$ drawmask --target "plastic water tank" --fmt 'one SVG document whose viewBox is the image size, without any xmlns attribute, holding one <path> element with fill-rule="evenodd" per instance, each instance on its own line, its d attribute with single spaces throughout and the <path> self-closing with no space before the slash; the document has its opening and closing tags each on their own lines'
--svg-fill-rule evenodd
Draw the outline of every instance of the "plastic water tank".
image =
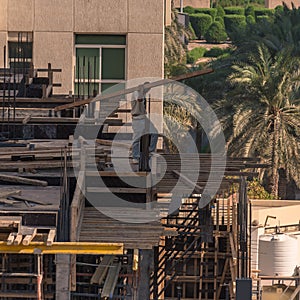
<svg viewBox="0 0 300 300">
<path fill-rule="evenodd" d="M 260 236 L 259 241 L 258 266 L 261 271 L 260 275 L 275 276 L 292 276 L 294 269 L 297 264 L 298 260 L 298 245 L 297 238 L 294 236 L 282 234 L 276 234 L 272 235 L 264 235 Z"/>
</svg>

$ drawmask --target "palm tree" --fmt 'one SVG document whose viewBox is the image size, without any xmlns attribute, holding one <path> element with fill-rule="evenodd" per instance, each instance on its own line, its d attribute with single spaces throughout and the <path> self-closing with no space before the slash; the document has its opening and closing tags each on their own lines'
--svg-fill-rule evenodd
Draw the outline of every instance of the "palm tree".
<svg viewBox="0 0 300 300">
<path fill-rule="evenodd" d="M 288 179 L 293 179 L 298 187 L 300 186 L 300 161 L 299 157 L 300 149 L 300 76 L 299 71 L 300 59 L 291 55 L 289 50 L 283 50 L 273 57 L 266 46 L 260 45 L 255 52 L 251 53 L 246 61 L 238 61 L 233 66 L 233 73 L 227 78 L 232 89 L 223 100 L 216 102 L 216 111 L 224 127 L 224 131 L 228 138 L 228 150 L 230 154 L 260 157 L 271 165 L 271 174 L 270 178 L 272 195 L 278 196 L 279 169 L 283 168 Z"/>
<path fill-rule="evenodd" d="M 171 14 L 172 20 L 171 25 L 165 27 L 165 43 L 164 47 L 165 57 L 165 67 L 167 72 L 170 72 L 169 68 L 173 65 L 182 64 L 186 62 L 187 47 L 184 42 L 184 39 L 188 39 L 192 37 L 192 33 L 190 32 L 189 28 L 184 27 L 178 20 L 178 14 L 176 10 L 172 0 L 172 10 Z"/>
<path fill-rule="evenodd" d="M 258 22 L 258 23 L 247 25 L 244 29 L 240 29 L 232 39 L 233 44 L 237 47 L 238 51 L 236 52 L 240 55 L 247 53 L 259 44 L 265 44 L 269 49 L 273 55 L 281 51 L 288 46 L 288 47 L 293 49 L 293 54 L 300 57 L 300 9 L 294 6 L 290 9 L 284 4 L 283 11 L 277 10 L 275 13 L 274 17 L 263 23 Z"/>
</svg>

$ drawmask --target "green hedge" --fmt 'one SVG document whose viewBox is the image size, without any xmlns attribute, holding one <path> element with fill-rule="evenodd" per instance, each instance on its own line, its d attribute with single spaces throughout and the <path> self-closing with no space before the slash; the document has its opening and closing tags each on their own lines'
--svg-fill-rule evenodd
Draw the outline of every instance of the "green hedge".
<svg viewBox="0 0 300 300">
<path fill-rule="evenodd" d="M 236 31 L 237 30 L 246 26 L 246 17 L 242 15 L 225 15 L 224 17 L 224 21 L 225 27 L 227 34 L 229 34 Z"/>
<path fill-rule="evenodd" d="M 281 15 L 284 11 L 284 9 L 282 5 L 279 5 L 275 7 L 274 12 L 275 15 Z"/>
<path fill-rule="evenodd" d="M 212 18 L 210 15 L 201 13 L 203 14 L 194 14 L 190 15 L 190 21 L 197 37 L 200 39 L 203 37 L 209 27 L 212 23 Z"/>
<path fill-rule="evenodd" d="M 195 12 L 195 8 L 194 8 L 190 6 L 187 6 L 183 8 L 183 12 L 189 14 L 194 14 Z"/>
<path fill-rule="evenodd" d="M 245 10 L 245 16 L 249 16 L 250 15 L 254 17 L 255 17 L 255 10 L 254 6 L 250 6 L 252 5 L 248 6 L 247 6 Z"/>
<path fill-rule="evenodd" d="M 264 16 L 273 17 L 274 15 L 274 11 L 273 9 L 263 8 L 256 8 L 255 11 L 255 17 L 257 21 L 258 16 Z"/>
<path fill-rule="evenodd" d="M 249 24 L 255 24 L 256 23 L 255 19 L 256 18 L 251 15 L 247 15 L 246 18 L 246 23 Z"/>
<path fill-rule="evenodd" d="M 199 58 L 203 57 L 205 53 L 207 50 L 205 48 L 201 47 L 198 47 L 193 49 L 187 53 L 187 63 L 192 64 L 194 64 Z"/>
<path fill-rule="evenodd" d="M 226 7 L 224 8 L 225 14 L 226 15 L 245 15 L 245 9 L 241 7 Z"/>
<path fill-rule="evenodd" d="M 204 56 L 207 57 L 218 57 L 225 54 L 230 52 L 230 49 L 226 48 L 228 49 L 223 49 L 218 47 L 214 47 L 210 49 L 211 50 L 206 51 Z"/>
<path fill-rule="evenodd" d="M 195 8 L 195 13 L 198 14 L 198 13 L 209 14 L 212 18 L 214 21 L 217 15 L 217 9 L 215 8 Z"/>
<path fill-rule="evenodd" d="M 256 21 L 257 23 L 268 22 L 270 21 L 270 17 L 266 15 L 259 15 L 261 16 L 257 16 Z"/>
<path fill-rule="evenodd" d="M 206 32 L 204 36 L 207 42 L 212 43 L 220 43 L 226 41 L 227 38 L 227 34 L 224 27 L 221 23 L 217 22 L 213 22 L 210 26 Z"/>
<path fill-rule="evenodd" d="M 217 17 L 219 17 L 223 18 L 225 14 L 224 8 L 221 6 L 219 5 L 216 7 L 217 11 Z"/>
<path fill-rule="evenodd" d="M 224 22 L 224 18 L 222 17 L 216 17 L 215 22 L 217 22 L 222 23 L 220 24 L 224 27 L 222 28 L 225 28 Z"/>
<path fill-rule="evenodd" d="M 194 29 L 190 21 L 189 23 L 189 29 L 191 33 L 191 35 L 190 39 L 193 40 L 197 39 L 197 37 L 195 33 Z"/>
</svg>

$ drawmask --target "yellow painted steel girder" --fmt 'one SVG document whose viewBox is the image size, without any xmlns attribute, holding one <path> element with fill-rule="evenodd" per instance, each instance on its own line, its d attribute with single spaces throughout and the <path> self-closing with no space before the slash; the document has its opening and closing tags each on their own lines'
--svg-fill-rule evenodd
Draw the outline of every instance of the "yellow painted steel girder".
<svg viewBox="0 0 300 300">
<path fill-rule="evenodd" d="M 7 242 L 0 241 L 0 253 L 25 254 L 82 254 L 115 255 L 123 255 L 124 247 L 122 243 L 104 243 L 82 242 L 53 242 L 52 246 L 47 246 L 44 242 L 31 242 L 27 247 L 22 244 L 18 245 L 7 245 Z"/>
</svg>

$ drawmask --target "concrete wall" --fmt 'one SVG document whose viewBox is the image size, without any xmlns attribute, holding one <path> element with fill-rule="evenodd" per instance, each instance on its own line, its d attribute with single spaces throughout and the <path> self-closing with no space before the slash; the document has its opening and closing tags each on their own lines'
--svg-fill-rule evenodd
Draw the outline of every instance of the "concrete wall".
<svg viewBox="0 0 300 300">
<path fill-rule="evenodd" d="M 45 68 L 49 62 L 56 68 L 62 68 L 62 74 L 55 76 L 54 81 L 63 83 L 61 88 L 55 88 L 55 93 L 62 94 L 68 94 L 72 90 L 75 57 L 74 37 L 75 33 L 90 34 L 126 34 L 128 42 L 127 51 L 127 65 L 126 80 L 141 76 L 152 77 L 163 77 L 163 37 L 165 16 L 164 12 L 165 2 L 160 0 L 100 0 L 21 0 L 0 0 L 0 48 L 6 44 L 8 31 L 33 31 L 33 60 L 35 68 Z M 0 66 L 3 65 L 3 55 L 0 51 Z"/>
<path fill-rule="evenodd" d="M 210 6 L 210 0 L 183 0 L 183 7 L 187 6 L 191 6 L 197 8 L 209 8 Z M 180 0 L 174 0 L 174 5 L 176 8 L 180 7 Z"/>
<path fill-rule="evenodd" d="M 3 50 L 7 40 L 7 4 L 8 0 L 0 0 L 0 68 L 4 66 Z"/>
<path fill-rule="evenodd" d="M 10 31 L 32 31 L 34 27 L 34 1 L 32 0 L 21 0 L 23 1 L 15 0 L 8 0 L 7 17 L 7 30 Z"/>
<path fill-rule="evenodd" d="M 117 33 L 127 33 L 128 11 L 128 0 L 116 0 L 112 1 L 108 0 L 75 0 L 74 9 L 75 12 L 74 31 L 78 33 L 90 32 Z"/>
<path fill-rule="evenodd" d="M 53 68 L 62 68 L 62 73 L 54 73 L 54 84 L 59 82 L 63 84 L 62 88 L 55 90 L 61 93 L 68 94 L 68 92 L 72 90 L 73 78 L 73 54 L 74 36 L 72 32 L 34 32 L 34 50 L 33 48 L 34 55 L 34 61 L 35 67 L 40 68 L 47 68 L 48 61 L 49 63 L 50 61 Z"/>
<path fill-rule="evenodd" d="M 257 220 L 260 225 L 264 225 L 267 216 L 275 216 L 277 219 L 268 219 L 269 226 L 275 226 L 279 224 L 281 225 L 298 224 L 300 217 L 300 201 L 293 200 L 289 201 L 281 200 L 252 200 L 252 220 Z"/>
<path fill-rule="evenodd" d="M 284 1 L 278 0 L 265 0 L 265 7 L 268 8 L 274 8 L 279 5 L 282 5 L 282 1 L 283 2 L 290 8 L 292 7 L 292 3 L 296 6 L 294 7 L 299 7 L 300 5 L 300 0 L 285 1 L 285 0 Z"/>
<path fill-rule="evenodd" d="M 35 1 L 34 8 L 34 31 L 51 32 L 72 32 L 73 30 L 74 19 L 73 12 L 73 0 L 50 0 L 52 1 L 44 0 Z"/>
</svg>

